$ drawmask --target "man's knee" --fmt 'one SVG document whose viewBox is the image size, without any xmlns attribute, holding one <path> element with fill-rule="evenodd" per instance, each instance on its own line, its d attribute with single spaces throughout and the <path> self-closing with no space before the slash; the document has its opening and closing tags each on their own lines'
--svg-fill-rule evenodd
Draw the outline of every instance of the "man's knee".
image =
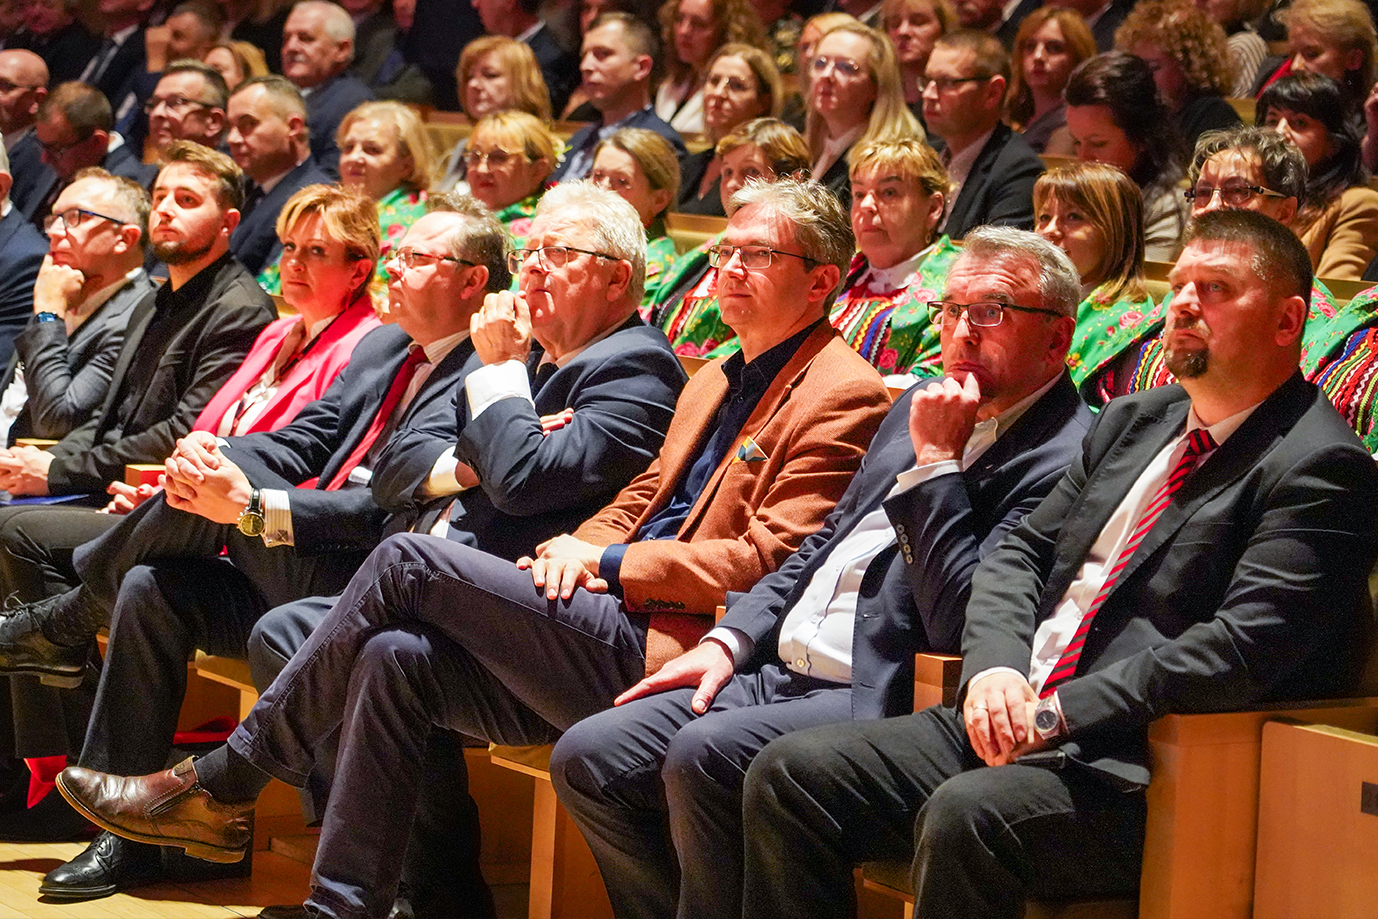
<svg viewBox="0 0 1378 919">
<path fill-rule="evenodd" d="M 110 629 L 112 637 L 122 633 L 166 634 L 169 628 L 181 630 L 183 625 L 173 606 L 163 600 L 163 592 L 156 568 L 145 565 L 136 565 L 128 571 L 122 584 L 119 598 L 111 615 Z M 158 602 L 151 602 L 156 597 Z"/>
<path fill-rule="evenodd" d="M 293 603 L 271 609 L 252 626 L 247 644 L 247 657 L 255 686 L 261 691 L 271 683 L 305 642 L 322 617 L 314 609 L 304 609 L 301 604 Z"/>
</svg>

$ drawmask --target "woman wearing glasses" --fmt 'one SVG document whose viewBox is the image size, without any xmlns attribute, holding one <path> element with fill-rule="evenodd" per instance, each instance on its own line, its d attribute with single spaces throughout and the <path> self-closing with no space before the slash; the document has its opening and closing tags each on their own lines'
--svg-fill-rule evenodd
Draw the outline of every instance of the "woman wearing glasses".
<svg viewBox="0 0 1378 919">
<path fill-rule="evenodd" d="M 1083 397 L 1092 406 L 1101 406 L 1115 393 L 1097 390 L 1097 384 L 1105 384 L 1111 365 L 1153 325 L 1156 310 L 1144 284 L 1142 198 L 1137 186 L 1119 169 L 1100 163 L 1078 163 L 1049 170 L 1035 184 L 1033 194 L 1036 232 L 1065 251 L 1081 277 L 1083 299 L 1078 309 L 1076 329 L 1067 359 L 1074 382 L 1082 387 Z"/>
<path fill-rule="evenodd" d="M 376 202 L 381 239 L 380 257 L 374 274 L 380 286 L 387 283 L 383 262 L 411 224 L 425 212 L 425 201 L 433 177 L 434 159 L 432 149 L 419 117 L 409 106 L 395 102 L 367 102 L 355 108 L 342 120 L 336 135 L 340 153 L 341 186 Z M 271 293 L 281 293 L 280 267 L 274 263 L 259 276 L 260 284 Z"/>
<path fill-rule="evenodd" d="M 746 0 L 667 0 L 660 8 L 661 39 L 666 73 L 656 92 L 654 106 L 657 116 L 681 133 L 702 133 L 705 129 L 705 78 L 710 60 L 717 48 L 729 42 L 760 48 L 764 43 L 764 30 L 756 8 Z"/>
<path fill-rule="evenodd" d="M 736 334 L 723 322 L 716 297 L 716 274 L 711 263 L 710 249 L 721 241 L 721 235 L 710 239 L 697 249 L 682 256 L 650 297 L 651 307 L 643 312 L 649 322 L 663 329 L 678 355 L 697 357 L 730 353 L 738 348 Z M 718 143 L 717 152 L 724 162 L 720 192 L 725 211 L 731 215 L 730 197 L 750 180 L 772 182 L 785 177 L 808 178 L 808 152 L 798 132 L 777 119 L 761 118 L 745 123 Z"/>
<path fill-rule="evenodd" d="M 812 161 L 812 176 L 840 198 L 845 207 L 850 204 L 850 185 L 846 155 L 854 145 L 882 141 L 896 141 L 911 138 L 924 139 L 924 131 L 905 105 L 898 64 L 892 44 L 882 33 L 858 23 L 842 23 L 821 36 L 808 66 L 811 74 L 805 135 Z"/>
<path fill-rule="evenodd" d="M 525 112 L 510 110 L 487 115 L 479 121 L 469 138 L 465 158 L 470 193 L 491 210 L 520 246 L 534 217 L 536 206 L 557 161 L 558 140 L 540 120 Z"/>
<path fill-rule="evenodd" d="M 665 215 L 680 184 L 680 166 L 674 150 L 664 138 L 649 129 L 624 128 L 603 140 L 595 147 L 591 181 L 613 192 L 632 205 L 637 212 L 647 236 L 644 308 L 650 307 L 650 293 L 672 268 L 677 256 L 674 242 L 666 232 Z"/>
</svg>

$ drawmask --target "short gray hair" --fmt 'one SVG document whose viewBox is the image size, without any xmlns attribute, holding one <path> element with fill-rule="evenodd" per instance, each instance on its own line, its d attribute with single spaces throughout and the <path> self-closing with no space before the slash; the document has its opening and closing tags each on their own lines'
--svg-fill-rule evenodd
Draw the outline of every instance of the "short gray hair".
<svg viewBox="0 0 1378 919">
<path fill-rule="evenodd" d="M 486 207 L 468 194 L 454 193 L 432 193 L 427 200 L 427 213 L 453 213 L 466 218 L 443 239 L 453 257 L 467 260 L 486 267 L 488 271 L 487 291 L 494 293 L 509 289 L 511 277 L 507 264 L 509 237 L 504 227 Z"/>
<path fill-rule="evenodd" d="M 324 14 L 324 29 L 327 36 L 337 43 L 348 41 L 353 42 L 357 34 L 352 17 L 342 6 L 330 0 L 301 0 L 292 7 L 293 11 L 304 8 L 318 10 Z"/>
<path fill-rule="evenodd" d="M 1078 272 L 1065 252 L 1033 232 L 1013 228 L 987 225 L 975 228 L 964 239 L 962 257 L 984 260 L 1031 259 L 1037 264 L 1042 307 L 1072 318 L 1076 316 L 1081 297 L 1081 285 Z"/>
<path fill-rule="evenodd" d="M 825 313 L 831 308 L 846 276 L 856 245 L 848 213 L 834 194 L 816 181 L 782 178 L 774 182 L 750 181 L 732 196 L 730 203 L 734 211 L 753 204 L 761 204 L 793 227 L 794 241 L 803 256 L 816 263 L 836 265 L 840 274 L 839 283 L 824 302 Z"/>
<path fill-rule="evenodd" d="M 639 216 L 633 207 L 618 195 L 587 180 L 561 182 L 543 195 L 535 212 L 536 219 L 545 218 L 585 229 L 591 234 L 591 245 L 598 250 L 628 262 L 632 270 L 627 295 L 639 303 L 644 292 L 647 237 Z"/>
</svg>

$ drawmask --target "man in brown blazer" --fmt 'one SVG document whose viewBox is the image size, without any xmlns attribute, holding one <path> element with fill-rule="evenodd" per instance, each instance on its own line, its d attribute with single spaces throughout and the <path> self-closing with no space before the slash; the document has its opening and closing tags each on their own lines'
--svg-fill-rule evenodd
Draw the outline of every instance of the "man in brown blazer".
<svg viewBox="0 0 1378 919">
<path fill-rule="evenodd" d="M 722 315 L 741 340 L 741 353 L 703 368 L 685 388 L 659 458 L 578 531 L 549 540 L 515 565 L 448 541 L 407 534 L 388 539 L 371 555 L 334 607 L 225 746 L 199 761 L 137 780 L 69 769 L 61 788 L 82 811 L 115 834 L 184 847 L 192 854 L 224 861 L 240 859 L 250 841 L 245 814 L 271 776 L 301 786 L 321 740 L 340 729 L 340 753 L 319 847 L 307 915 L 346 917 L 385 914 L 394 897 L 413 815 L 421 795 L 425 740 L 434 725 L 507 744 L 548 743 L 701 638 L 729 591 L 744 591 L 776 568 L 820 525 L 850 481 L 890 402 L 879 376 L 828 326 L 828 310 L 855 245 L 846 213 L 832 196 L 813 183 L 786 182 L 746 187 L 720 246 L 713 250 Z M 520 260 L 520 295 L 512 301 L 514 324 L 558 297 L 598 298 L 610 257 L 594 250 L 589 228 L 577 213 L 538 216 Z M 161 799 L 154 820 L 142 817 L 153 797 Z"/>
</svg>

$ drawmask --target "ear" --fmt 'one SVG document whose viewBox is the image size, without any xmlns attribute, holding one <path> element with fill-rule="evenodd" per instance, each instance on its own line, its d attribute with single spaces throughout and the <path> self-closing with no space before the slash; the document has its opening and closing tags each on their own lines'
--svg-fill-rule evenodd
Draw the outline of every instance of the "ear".
<svg viewBox="0 0 1378 919">
<path fill-rule="evenodd" d="M 988 82 L 985 88 L 985 101 L 987 107 L 994 107 L 998 109 L 1003 101 L 1007 83 L 1003 76 L 998 75 L 991 78 Z"/>
<path fill-rule="evenodd" d="M 837 287 L 841 280 L 840 270 L 837 266 L 830 263 L 816 266 L 809 275 L 809 286 L 807 292 L 808 302 L 821 304 Z"/>
<path fill-rule="evenodd" d="M 1275 340 L 1280 345 L 1289 345 L 1296 341 L 1302 333 L 1307 312 L 1307 307 L 1304 298 L 1297 296 L 1287 297 L 1280 307 L 1278 315 L 1278 327 Z"/>
<path fill-rule="evenodd" d="M 653 191 L 650 197 L 652 204 L 652 214 L 659 214 L 669 205 L 677 191 L 667 188 Z"/>
<path fill-rule="evenodd" d="M 225 230 L 227 237 L 232 234 L 239 224 L 241 219 L 240 211 L 231 207 L 225 213 L 223 228 Z"/>
<path fill-rule="evenodd" d="M 474 298 L 482 299 L 485 295 L 490 273 L 485 265 L 477 265 L 467 268 L 467 274 L 462 285 L 458 299 L 466 303 Z"/>
<path fill-rule="evenodd" d="M 931 195 L 927 215 L 930 225 L 933 229 L 935 236 L 938 227 L 941 222 L 946 203 L 945 197 L 942 192 L 936 192 Z"/>
<path fill-rule="evenodd" d="M 209 130 L 216 135 L 224 135 L 226 124 L 226 114 L 224 110 L 220 109 L 208 109 L 206 112 L 206 120 Z"/>
<path fill-rule="evenodd" d="M 121 228 L 118 239 L 115 245 L 116 251 L 122 253 L 137 248 L 142 234 L 139 228 L 135 226 L 126 225 Z"/>
<path fill-rule="evenodd" d="M 639 81 L 649 80 L 654 64 L 654 59 L 648 55 L 639 55 L 635 61 L 635 79 Z"/>
<path fill-rule="evenodd" d="M 352 263 L 352 274 L 350 280 L 350 290 L 356 290 L 366 283 L 375 270 L 375 264 L 366 259 L 358 259 Z"/>
<path fill-rule="evenodd" d="M 1279 214 L 1277 219 L 1282 223 L 1289 226 L 1297 214 L 1298 208 L 1298 202 L 1296 198 L 1289 197 L 1279 204 Z"/>
<path fill-rule="evenodd" d="M 606 298 L 609 303 L 619 301 L 626 292 L 630 282 L 631 274 L 631 266 L 628 262 L 620 260 L 612 263 L 614 267 L 609 282 Z"/>
<path fill-rule="evenodd" d="M 36 116 L 39 108 L 48 95 L 48 89 L 45 87 L 41 87 L 33 91 L 33 101 L 29 109 L 29 115 Z"/>
<path fill-rule="evenodd" d="M 1344 69 L 1347 71 L 1357 71 L 1362 67 L 1363 61 L 1363 54 L 1362 49 L 1356 48 L 1345 53 L 1344 60 Z"/>
<path fill-rule="evenodd" d="M 293 114 L 287 117 L 286 123 L 289 134 L 294 140 L 300 141 L 306 132 L 306 122 L 304 116 Z"/>
<path fill-rule="evenodd" d="M 351 39 L 345 39 L 339 43 L 335 56 L 336 63 L 348 63 L 353 59 L 354 51 L 354 41 Z"/>
<path fill-rule="evenodd" d="M 1071 317 L 1060 317 L 1049 321 L 1050 330 L 1049 353 L 1055 363 L 1064 363 L 1071 345 L 1076 327 L 1076 320 Z"/>
</svg>

